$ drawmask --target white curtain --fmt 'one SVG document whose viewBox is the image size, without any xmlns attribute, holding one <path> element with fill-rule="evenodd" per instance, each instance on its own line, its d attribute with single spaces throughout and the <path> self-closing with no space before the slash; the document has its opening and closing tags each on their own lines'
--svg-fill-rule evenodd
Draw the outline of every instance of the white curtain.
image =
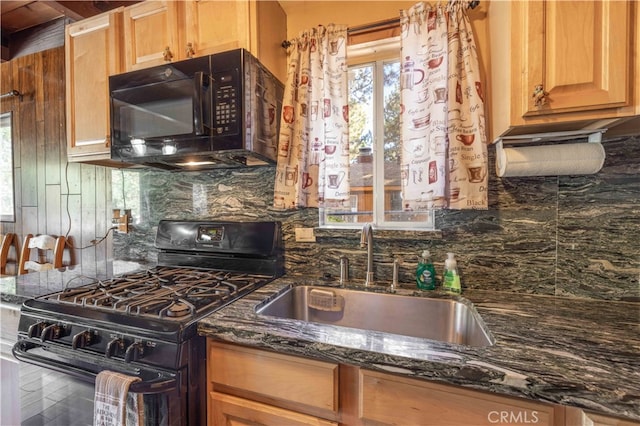
<svg viewBox="0 0 640 426">
<path fill-rule="evenodd" d="M 472 31 L 466 11 L 467 2 L 455 0 L 445 4 L 430 5 L 418 3 L 406 11 L 401 11 L 401 95 L 403 110 L 401 115 L 403 204 L 406 210 L 422 210 L 432 208 L 471 209 L 486 209 L 488 205 L 487 196 L 487 154 L 483 95 L 476 49 Z"/>
<path fill-rule="evenodd" d="M 349 173 L 348 94 L 346 52 L 347 26 L 330 24 L 326 27 L 320 26 L 303 32 L 293 41 L 289 51 L 287 80 L 285 89 L 280 127 L 278 155 L 274 193 L 274 208 L 289 209 L 300 207 L 319 207 L 323 205 L 340 203 L 349 199 Z"/>
</svg>

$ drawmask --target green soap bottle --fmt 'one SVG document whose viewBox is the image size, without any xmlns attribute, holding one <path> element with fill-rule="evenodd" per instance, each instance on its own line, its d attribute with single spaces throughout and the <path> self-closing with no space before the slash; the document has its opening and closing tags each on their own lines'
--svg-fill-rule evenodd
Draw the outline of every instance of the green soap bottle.
<svg viewBox="0 0 640 426">
<path fill-rule="evenodd" d="M 430 258 L 430 254 L 428 250 L 424 250 L 422 253 L 422 256 L 418 263 L 416 271 L 416 281 L 418 289 L 425 290 L 435 290 L 435 283 L 436 275 L 434 266 Z"/>
<path fill-rule="evenodd" d="M 445 266 L 443 276 L 443 290 L 454 293 L 459 294 L 461 293 L 461 286 L 459 272 L 457 266 L 457 262 L 455 258 L 454 253 L 448 253 L 445 262 Z"/>
</svg>

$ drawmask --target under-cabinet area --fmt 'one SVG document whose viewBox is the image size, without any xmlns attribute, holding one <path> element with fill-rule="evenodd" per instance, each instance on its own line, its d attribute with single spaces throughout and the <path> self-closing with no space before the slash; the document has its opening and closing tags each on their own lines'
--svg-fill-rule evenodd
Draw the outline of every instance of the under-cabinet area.
<svg viewBox="0 0 640 426">
<path fill-rule="evenodd" d="M 207 358 L 208 425 L 230 424 L 297 425 L 417 425 L 429 426 L 458 425 L 526 424 L 553 426 L 600 425 L 638 425 L 633 422 L 554 404 L 530 401 L 523 398 L 514 398 L 380 372 L 358 367 L 280 354 L 238 345 L 225 344 L 208 339 Z"/>
</svg>

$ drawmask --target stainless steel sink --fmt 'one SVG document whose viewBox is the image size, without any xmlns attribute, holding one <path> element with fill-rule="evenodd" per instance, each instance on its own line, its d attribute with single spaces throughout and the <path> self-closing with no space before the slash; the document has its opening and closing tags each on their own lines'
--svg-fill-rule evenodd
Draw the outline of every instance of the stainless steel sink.
<svg viewBox="0 0 640 426">
<path fill-rule="evenodd" d="M 494 340 L 473 306 L 456 300 L 410 296 L 345 289 L 313 286 L 296 286 L 287 290 L 265 305 L 257 307 L 256 312 L 262 315 L 368 330 L 427 339 L 463 345 L 481 347 L 493 345 Z"/>
</svg>

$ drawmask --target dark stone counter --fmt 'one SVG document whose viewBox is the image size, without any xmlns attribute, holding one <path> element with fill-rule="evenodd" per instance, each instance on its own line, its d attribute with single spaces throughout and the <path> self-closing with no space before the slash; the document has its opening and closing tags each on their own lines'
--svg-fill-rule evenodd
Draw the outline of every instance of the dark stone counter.
<svg viewBox="0 0 640 426">
<path fill-rule="evenodd" d="M 237 343 L 279 352 L 365 367 L 370 369 L 501 394 L 578 407 L 606 414 L 640 420 L 640 303 L 610 302 L 476 290 L 467 292 L 462 296 L 473 303 L 495 339 L 495 345 L 481 348 L 456 345 L 388 334 L 256 315 L 255 306 L 272 298 L 291 284 L 305 284 L 304 279 L 286 277 L 277 280 L 211 315 L 199 322 L 199 334 L 222 341 Z M 401 289 L 398 293 L 427 295 L 437 297 L 456 297 L 434 293 L 419 293 Z"/>
<path fill-rule="evenodd" d="M 62 290 L 92 283 L 98 280 L 107 279 L 145 267 L 141 263 L 121 261 L 110 261 L 106 262 L 98 262 L 94 264 L 75 265 L 49 271 L 35 272 L 17 276 L 6 276 L 0 277 L 0 302 L 20 305 L 28 299 Z"/>
</svg>

